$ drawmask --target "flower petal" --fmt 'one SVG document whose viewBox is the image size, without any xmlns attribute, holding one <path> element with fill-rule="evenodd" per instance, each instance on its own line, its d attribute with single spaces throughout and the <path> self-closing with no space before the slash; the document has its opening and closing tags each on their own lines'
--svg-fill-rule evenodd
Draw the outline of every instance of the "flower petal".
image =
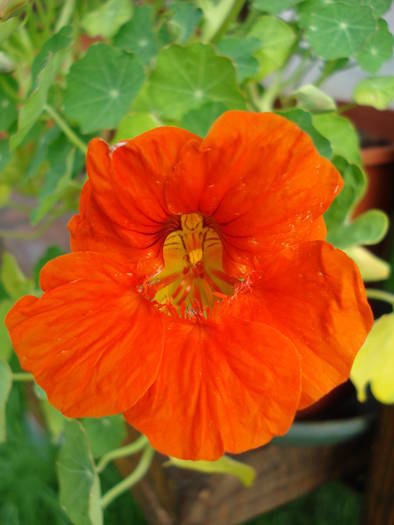
<svg viewBox="0 0 394 525">
<path fill-rule="evenodd" d="M 43 269 L 40 276 L 44 294 L 40 299 L 28 296 L 18 301 L 6 318 L 6 324 L 22 367 L 32 372 L 38 384 L 47 392 L 50 402 L 67 416 L 74 417 L 90 416 L 95 417 L 118 413 L 132 406 L 146 391 L 155 379 L 159 368 L 163 349 L 163 329 L 160 315 L 153 308 L 136 290 L 136 280 L 126 264 L 112 256 L 89 252 L 76 252 L 50 261 Z"/>
<path fill-rule="evenodd" d="M 317 152 L 310 137 L 293 123 L 282 117 L 271 113 L 255 113 L 240 111 L 230 111 L 223 114 L 215 123 L 199 148 L 199 155 L 190 153 L 188 157 L 184 156 L 168 183 L 166 189 L 167 206 L 175 213 L 184 213 L 185 208 L 198 210 L 207 217 L 211 217 L 224 243 L 225 267 L 234 269 L 237 265 L 241 274 L 253 268 L 256 256 L 263 258 L 274 255 L 285 246 L 310 239 L 315 221 L 321 217 L 343 185 L 340 175 L 331 163 Z"/>
<path fill-rule="evenodd" d="M 238 295 L 232 303 L 230 312 L 241 313 L 247 318 L 258 320 L 273 326 L 290 339 L 296 346 L 301 358 L 302 378 L 302 390 L 300 408 L 305 408 L 316 401 L 338 385 L 348 379 L 354 358 L 361 347 L 372 325 L 373 319 L 358 268 L 348 256 L 325 242 L 317 241 L 306 243 L 279 256 L 271 267 L 266 267 L 257 281 L 249 283 L 249 290 Z"/>
<path fill-rule="evenodd" d="M 217 315 L 217 319 L 202 324 L 179 320 L 172 322 L 167 332 L 165 352 L 159 374 L 155 382 L 142 399 L 124 415 L 127 420 L 147 436 L 154 447 L 162 453 L 184 459 L 200 459 L 213 460 L 219 458 L 225 451 L 237 453 L 265 444 L 275 435 L 286 433 L 292 421 L 299 399 L 300 374 L 298 354 L 291 342 L 271 327 L 232 318 L 224 321 Z"/>
</svg>

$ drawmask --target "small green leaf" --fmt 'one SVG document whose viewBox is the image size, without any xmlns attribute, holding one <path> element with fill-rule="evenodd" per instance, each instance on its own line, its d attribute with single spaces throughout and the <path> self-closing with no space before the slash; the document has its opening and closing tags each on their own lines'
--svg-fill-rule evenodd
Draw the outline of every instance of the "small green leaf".
<svg viewBox="0 0 394 525">
<path fill-rule="evenodd" d="M 388 219 L 385 213 L 379 210 L 370 210 L 356 218 L 353 222 L 342 224 L 337 229 L 328 228 L 327 241 L 342 249 L 361 244 L 366 245 L 371 245 L 380 242 L 384 237 L 388 228 Z"/>
<path fill-rule="evenodd" d="M 36 287 L 39 288 L 39 278 L 40 272 L 44 265 L 51 260 L 59 256 L 64 254 L 64 251 L 60 247 L 55 245 L 50 245 L 36 263 L 33 269 L 33 279 Z"/>
<path fill-rule="evenodd" d="M 361 166 L 361 155 L 358 134 L 352 123 L 346 118 L 341 116 L 336 113 L 330 113 L 326 114 L 312 115 L 313 125 L 321 135 L 323 135 L 330 143 L 334 154 L 342 157 L 351 163 Z"/>
<path fill-rule="evenodd" d="M 32 92 L 25 102 L 19 113 L 18 124 L 18 130 L 16 134 L 11 137 L 10 143 L 11 149 L 14 149 L 22 143 L 28 133 L 40 117 L 45 108 L 47 101 L 49 90 L 54 82 L 57 73 L 63 61 L 65 54 L 65 48 L 60 45 L 68 46 L 71 41 L 67 38 L 61 38 L 57 43 L 56 52 L 47 52 L 45 64 L 40 63 L 41 69 L 37 74 L 36 84 Z"/>
<path fill-rule="evenodd" d="M 290 9 L 303 0 L 254 0 L 253 5 L 256 9 L 275 15 L 277 15 L 283 11 Z"/>
<path fill-rule="evenodd" d="M 94 462 L 89 447 L 87 437 L 85 431 L 80 423 L 74 420 L 69 420 L 65 426 L 65 441 L 58 455 L 57 468 L 59 484 L 59 498 L 61 506 L 66 512 L 72 522 L 77 525 L 102 525 L 103 521 L 102 512 L 100 502 L 100 482 L 94 466 Z"/>
<path fill-rule="evenodd" d="M 369 383 L 373 394 L 380 402 L 389 404 L 394 403 L 394 312 L 381 317 L 376 321 L 363 346 L 357 355 L 353 364 L 350 377 L 357 389 L 359 401 L 366 401 L 366 388 Z"/>
<path fill-rule="evenodd" d="M 98 36 L 109 38 L 116 34 L 119 28 L 131 18 L 133 11 L 133 4 L 128 0 L 109 0 L 106 2 L 100 4 L 98 8 L 86 14 L 82 20 L 82 26 L 89 35 L 93 37 Z"/>
<path fill-rule="evenodd" d="M 32 282 L 27 279 L 21 270 L 14 256 L 7 252 L 4 252 L 2 258 L 2 262 L 0 272 L 0 278 L 1 282 L 9 296 L 14 299 L 16 299 L 32 290 Z"/>
<path fill-rule="evenodd" d="M 8 364 L 4 361 L 0 360 L 0 443 L 5 442 L 6 438 L 6 405 L 11 388 L 12 384 L 12 372 Z"/>
<path fill-rule="evenodd" d="M 290 26 L 281 20 L 272 16 L 262 16 L 255 21 L 247 37 L 254 37 L 260 40 L 260 50 L 254 54 L 259 61 L 260 67 L 258 77 L 262 78 L 279 69 L 284 64 L 288 57 L 296 38 L 294 31 Z"/>
<path fill-rule="evenodd" d="M 311 114 L 306 111 L 296 108 L 298 109 L 293 109 L 278 111 L 278 115 L 279 114 L 290 120 L 296 124 L 311 137 L 317 150 L 318 150 L 321 155 L 327 158 L 331 158 L 332 152 L 330 142 L 315 128 L 313 123 Z"/>
<path fill-rule="evenodd" d="M 8 90 L 13 90 L 11 91 L 17 92 L 17 84 L 15 80 L 11 77 L 3 75 L 0 79 L 0 130 L 5 131 L 9 130 L 16 120 L 18 115 L 15 101 L 8 95 Z"/>
<path fill-rule="evenodd" d="M 390 7 L 392 0 L 345 0 L 345 3 L 349 3 L 355 5 L 356 7 L 360 5 L 365 5 L 370 7 L 373 11 L 376 17 L 380 16 L 387 12 Z"/>
<path fill-rule="evenodd" d="M 160 121 L 159 121 L 152 115 L 148 113 L 131 112 L 124 117 L 120 122 L 118 126 L 117 130 L 112 142 L 115 143 L 132 138 L 142 133 L 155 128 L 160 125 Z"/>
<path fill-rule="evenodd" d="M 336 105 L 333 99 L 328 95 L 322 91 L 318 88 L 311 84 L 308 84 L 301 87 L 292 93 L 300 107 L 312 112 L 316 113 L 329 111 L 336 110 Z"/>
<path fill-rule="evenodd" d="M 348 216 L 362 197 L 366 188 L 366 177 L 364 172 L 356 164 L 351 164 L 341 157 L 334 157 L 334 164 L 341 174 L 344 181 L 344 186 L 342 190 L 331 205 L 329 209 L 325 214 L 325 220 L 329 235 L 343 225 L 344 225 Z"/>
<path fill-rule="evenodd" d="M 221 54 L 227 56 L 233 60 L 236 66 L 237 74 L 240 82 L 242 82 L 246 79 L 255 77 L 259 70 L 259 61 L 252 55 L 261 48 L 260 40 L 254 37 L 247 38 L 243 38 L 232 36 L 223 38 L 217 45 L 217 48 Z"/>
<path fill-rule="evenodd" d="M 238 88 L 236 80 L 236 73 L 233 65 L 229 59 L 217 55 L 210 45 L 198 43 L 184 47 L 177 45 L 172 45 L 162 50 L 158 56 L 155 69 L 152 73 L 144 95 L 144 104 L 149 106 L 148 110 L 153 110 L 162 116 L 169 119 L 180 120 L 185 113 L 202 105 L 207 102 L 221 102 L 230 108 L 239 109 L 245 108 L 245 101 Z"/>
<path fill-rule="evenodd" d="M 356 245 L 344 250 L 348 256 L 352 258 L 360 269 L 360 272 L 364 282 L 386 280 L 390 274 L 390 264 L 375 255 L 364 247 Z"/>
<path fill-rule="evenodd" d="M 367 105 L 372 106 L 379 110 L 386 109 L 390 103 L 394 101 L 394 76 L 386 76 L 380 77 L 369 78 L 362 81 L 356 86 L 354 93 L 354 98 L 355 102 L 361 105 Z"/>
<path fill-rule="evenodd" d="M 45 420 L 47 426 L 52 436 L 52 440 L 56 443 L 58 442 L 60 437 L 63 433 L 66 423 L 67 419 L 45 399 L 42 399 L 40 402 L 41 407 Z"/>
<path fill-rule="evenodd" d="M 103 129 L 114 128 L 125 113 L 129 110 L 131 102 L 138 92 L 144 80 L 144 72 L 137 60 L 132 56 L 125 52 L 100 43 L 90 46 L 85 56 L 73 64 L 67 77 L 67 86 L 65 96 L 65 112 L 68 118 L 73 119 L 80 125 L 84 134 Z"/>
<path fill-rule="evenodd" d="M 199 108 L 192 110 L 184 115 L 181 122 L 181 126 L 186 129 L 202 137 L 206 135 L 214 121 L 224 112 L 227 110 L 226 106 L 220 102 L 208 102 Z"/>
<path fill-rule="evenodd" d="M 0 301 L 0 361 L 8 361 L 9 358 L 12 352 L 12 345 L 9 336 L 8 331 L 5 325 L 5 318 L 12 306 L 14 301 L 10 299 L 4 299 Z"/>
<path fill-rule="evenodd" d="M 154 10 L 152 6 L 146 5 L 135 8 L 132 19 L 122 27 L 114 39 L 114 45 L 120 48 L 131 52 L 145 65 L 149 65 L 158 52 L 159 46 L 157 36 L 154 27 Z"/>
<path fill-rule="evenodd" d="M 86 432 L 91 451 L 94 458 L 99 458 L 108 452 L 118 447 L 124 439 L 126 435 L 126 428 L 124 418 L 118 414 L 114 416 L 91 419 L 83 419 L 82 423 Z"/>
<path fill-rule="evenodd" d="M 255 469 L 249 465 L 233 459 L 227 456 L 223 456 L 218 461 L 205 461 L 201 460 L 199 461 L 183 460 L 172 457 L 164 464 L 167 466 L 174 466 L 178 468 L 193 470 L 209 474 L 228 474 L 237 477 L 242 482 L 244 486 L 248 487 L 252 485 L 256 474 Z"/>
<path fill-rule="evenodd" d="M 170 31 L 175 34 L 176 40 L 180 43 L 186 43 L 195 32 L 203 16 L 202 10 L 194 5 L 183 0 L 177 0 L 170 5 L 170 15 L 171 17 L 168 23 Z"/>
<path fill-rule="evenodd" d="M 386 22 L 382 19 L 378 21 L 378 26 L 375 32 L 368 37 L 363 48 L 357 56 L 357 60 L 360 66 L 366 71 L 370 73 L 376 73 L 384 63 L 392 57 L 393 37 L 389 30 Z"/>
<path fill-rule="evenodd" d="M 305 32 L 306 37 L 313 51 L 320 57 L 324 59 L 333 59 L 352 56 L 360 51 L 363 47 L 368 37 L 373 34 L 376 28 L 376 21 L 372 9 L 367 6 L 355 6 L 346 4 L 339 2 L 334 2 L 324 5 L 320 5 L 307 14 L 307 24 Z"/>
<path fill-rule="evenodd" d="M 34 90 L 37 84 L 37 78 L 39 74 L 45 66 L 51 53 L 54 54 L 67 48 L 72 44 L 72 26 L 64 26 L 59 32 L 55 34 L 44 43 L 40 51 L 33 61 L 31 72 L 32 80 L 32 89 Z"/>
</svg>

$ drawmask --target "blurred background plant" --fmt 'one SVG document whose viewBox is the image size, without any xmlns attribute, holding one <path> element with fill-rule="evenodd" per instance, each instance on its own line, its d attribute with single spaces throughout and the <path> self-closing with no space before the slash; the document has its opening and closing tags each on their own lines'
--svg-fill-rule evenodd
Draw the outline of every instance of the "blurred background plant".
<svg viewBox="0 0 394 525">
<path fill-rule="evenodd" d="M 394 281 L 389 276 L 394 256 L 393 231 L 373 254 L 366 246 L 380 244 L 388 229 L 388 215 L 380 210 L 359 207 L 368 187 L 359 140 L 373 146 L 385 145 L 387 167 L 393 167 L 393 142 L 383 136 L 373 140 L 358 131 L 347 117 L 354 106 L 371 106 L 378 110 L 389 108 L 394 99 L 394 77 L 378 73 L 392 57 L 393 37 L 384 18 L 391 5 L 391 0 L 153 0 L 149 1 L 99 0 L 0 0 L 0 233 L 3 251 L 0 276 L 0 441 L 0 524 L 60 523 L 99 524 L 105 507 L 105 523 L 144 523 L 142 515 L 126 494 L 106 509 L 110 502 L 145 473 L 153 455 L 145 441 L 116 451 L 117 457 L 142 450 L 141 462 L 125 485 L 114 466 L 105 467 L 126 436 L 125 424 L 120 417 L 78 422 L 67 420 L 48 404 L 44 394 L 19 367 L 2 320 L 12 304 L 24 293 L 39 294 L 38 275 L 44 263 L 67 250 L 66 220 L 77 208 L 79 194 L 85 179 L 84 158 L 88 141 L 99 134 L 112 144 L 163 124 L 175 124 L 203 136 L 222 111 L 235 108 L 256 111 L 276 111 L 291 120 L 309 134 L 320 153 L 331 160 L 341 172 L 346 186 L 325 216 L 329 241 L 347 252 L 358 263 L 365 281 L 383 283 L 368 290 L 370 298 L 387 304 L 375 310 L 380 317 L 356 361 L 351 375 L 361 401 L 367 397 L 367 384 L 382 403 L 394 403 Z M 343 513 L 348 503 L 354 518 L 360 503 L 352 492 L 345 506 L 337 502 L 350 493 L 335 484 L 282 511 L 262 518 L 261 523 L 301 523 L 304 508 L 326 500 L 333 513 L 316 516 L 313 523 L 352 523 Z M 366 73 L 356 86 L 351 99 L 342 104 L 323 91 L 327 81 L 356 67 Z M 186 468 L 232 473 L 248 485 L 254 476 L 248 468 L 227 458 L 215 465 L 177 465 Z M 392 200 L 385 211 L 392 214 Z M 383 191 L 389 196 L 393 185 Z"/>
</svg>

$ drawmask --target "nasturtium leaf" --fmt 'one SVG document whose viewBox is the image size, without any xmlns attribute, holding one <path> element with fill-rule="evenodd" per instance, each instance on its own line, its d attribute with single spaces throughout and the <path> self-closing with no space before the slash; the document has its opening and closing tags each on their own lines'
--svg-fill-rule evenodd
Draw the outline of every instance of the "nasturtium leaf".
<svg viewBox="0 0 394 525">
<path fill-rule="evenodd" d="M 169 459 L 165 464 L 167 466 L 174 466 L 178 468 L 193 470 L 209 474 L 228 474 L 236 477 L 241 481 L 244 486 L 248 487 L 252 485 L 256 474 L 254 468 L 247 464 L 233 459 L 227 456 L 222 456 L 219 460 L 211 461 L 198 460 L 200 461 L 182 460 L 177 458 L 171 457 Z"/>
<path fill-rule="evenodd" d="M 16 93 L 17 91 L 17 84 L 15 80 L 11 77 L 3 75 L 0 79 L 0 131 L 5 131 L 9 130 L 16 120 L 18 115 L 15 101 L 9 96 L 8 91 L 10 89 Z"/>
<path fill-rule="evenodd" d="M 333 99 L 328 95 L 315 86 L 311 84 L 307 84 L 297 89 L 297 90 L 292 93 L 296 100 L 298 105 L 299 106 L 311 112 L 316 112 L 316 113 L 335 110 L 336 109 L 336 105 Z"/>
<path fill-rule="evenodd" d="M 65 441 L 58 455 L 57 468 L 59 484 L 59 498 L 61 506 L 66 512 L 72 522 L 78 525 L 102 525 L 103 521 L 102 512 L 100 502 L 100 482 L 94 466 L 93 458 L 88 443 L 86 433 L 82 425 L 78 422 L 74 420 L 68 420 L 65 426 Z"/>
<path fill-rule="evenodd" d="M 304 110 L 297 108 L 279 111 L 278 112 L 279 114 L 290 120 L 296 124 L 311 137 L 317 150 L 318 150 L 320 154 L 327 158 L 331 158 L 332 154 L 332 150 L 329 141 L 315 128 L 313 123 L 311 114 Z"/>
<path fill-rule="evenodd" d="M 365 191 L 367 182 L 365 174 L 360 167 L 354 164 L 350 164 L 346 159 L 338 156 L 334 158 L 334 164 L 341 174 L 344 181 L 344 187 L 329 208 L 325 214 L 325 220 L 329 235 L 339 227 L 344 224 L 348 216 L 362 196 Z"/>
<path fill-rule="evenodd" d="M 203 16 L 202 10 L 198 7 L 184 0 L 177 0 L 170 5 L 170 20 L 168 21 L 168 25 L 171 32 L 175 34 L 176 41 L 180 43 L 186 43 L 195 32 Z"/>
<path fill-rule="evenodd" d="M 327 241 L 339 248 L 347 248 L 358 244 L 368 245 L 375 244 L 381 241 L 387 232 L 388 224 L 388 219 L 385 213 L 379 210 L 369 210 L 351 222 L 342 224 L 335 228 L 328 228 Z"/>
<path fill-rule="evenodd" d="M 365 401 L 367 396 L 366 386 L 370 384 L 372 393 L 380 402 L 390 404 L 394 403 L 394 313 L 390 313 L 382 316 L 376 321 L 363 346 L 357 355 L 353 364 L 350 377 L 357 390 L 359 401 Z"/>
<path fill-rule="evenodd" d="M 26 278 L 19 266 L 14 256 L 7 252 L 3 252 L 0 271 L 0 280 L 6 292 L 11 298 L 16 299 L 32 290 L 32 284 L 31 280 Z"/>
<path fill-rule="evenodd" d="M 119 28 L 131 18 L 133 11 L 133 4 L 128 0 L 108 0 L 100 5 L 94 10 L 87 13 L 82 20 L 82 26 L 87 33 L 92 37 L 101 36 L 109 38 L 116 34 Z"/>
<path fill-rule="evenodd" d="M 73 64 L 67 77 L 67 86 L 65 94 L 65 112 L 67 117 L 76 121 L 81 127 L 84 134 L 103 129 L 114 128 L 129 109 L 132 101 L 138 92 L 144 80 L 144 74 L 142 66 L 138 63 L 137 59 L 124 51 L 100 43 L 90 46 L 83 58 Z"/>
<path fill-rule="evenodd" d="M 288 57 L 296 38 L 295 32 L 290 26 L 278 18 L 271 16 L 262 16 L 255 21 L 247 36 L 256 38 L 260 40 L 260 50 L 254 54 L 258 60 L 260 65 L 258 77 L 262 78 L 279 69 L 284 64 Z"/>
<path fill-rule="evenodd" d="M 91 451 L 94 458 L 99 458 L 108 452 L 120 446 L 126 434 L 126 428 L 124 418 L 119 415 L 114 415 L 116 416 L 97 418 L 89 418 L 83 419 L 82 423 L 86 433 Z"/>
<path fill-rule="evenodd" d="M 134 53 L 137 59 L 144 65 L 149 65 L 158 52 L 159 46 L 157 36 L 154 27 L 154 10 L 152 6 L 146 5 L 140 7 L 136 7 L 132 18 L 128 23 L 121 27 L 114 39 L 114 45 L 120 48 Z"/>
<path fill-rule="evenodd" d="M 244 38 L 232 36 L 228 36 L 219 41 L 217 48 L 220 53 L 232 59 L 235 64 L 239 81 L 242 82 L 246 79 L 255 77 L 259 70 L 259 64 L 258 59 L 252 55 L 261 48 L 261 44 L 260 40 L 254 37 L 248 37 Z"/>
<path fill-rule="evenodd" d="M 342 2 L 354 5 L 354 6 L 365 5 L 370 7 L 373 11 L 376 17 L 383 15 L 390 7 L 392 0 L 341 0 Z M 335 0 L 330 0 L 333 1 Z"/>
<path fill-rule="evenodd" d="M 40 404 L 45 420 L 47 426 L 51 435 L 53 442 L 57 443 L 64 430 L 65 425 L 67 420 L 64 415 L 51 405 L 47 399 L 41 399 Z"/>
<path fill-rule="evenodd" d="M 115 143 L 132 138 L 142 133 L 153 129 L 161 124 L 159 120 L 149 113 L 139 112 L 130 112 L 122 118 L 117 128 L 117 130 L 112 142 Z"/>
<path fill-rule="evenodd" d="M 0 302 L 0 361 L 8 361 L 9 358 L 12 352 L 12 345 L 9 336 L 8 331 L 4 323 L 6 315 L 13 305 L 14 301 L 10 299 L 1 299 Z"/>
<path fill-rule="evenodd" d="M 376 21 L 372 10 L 367 6 L 356 6 L 345 4 L 341 2 L 335 2 L 321 5 L 308 14 L 305 32 L 306 37 L 314 53 L 324 59 L 333 59 L 352 56 L 361 50 L 366 40 L 376 30 Z"/>
<path fill-rule="evenodd" d="M 9 141 L 6 139 L 2 139 L 4 140 L 0 140 L 0 171 L 4 169 L 11 160 L 11 154 L 9 148 Z"/>
<path fill-rule="evenodd" d="M 381 77 L 367 78 L 359 83 L 356 87 L 354 93 L 354 98 L 355 102 L 361 105 L 367 105 L 372 106 L 379 110 L 386 109 L 390 103 L 394 101 L 394 76 L 383 76 Z"/>
<path fill-rule="evenodd" d="M 231 61 L 226 57 L 218 56 L 210 45 L 197 43 L 186 46 L 172 45 L 164 49 L 159 53 L 155 68 L 150 77 L 144 96 L 147 103 L 162 116 L 169 119 L 180 120 L 185 113 L 202 105 L 207 102 L 220 102 L 233 109 L 242 109 L 246 106 L 245 101 L 237 85 L 235 69 Z"/>
<path fill-rule="evenodd" d="M 345 249 L 346 254 L 353 259 L 357 265 L 359 269 L 364 282 L 387 280 L 390 274 L 390 264 L 378 257 L 362 246 L 355 245 L 349 248 Z"/>
<path fill-rule="evenodd" d="M 257 9 L 271 14 L 276 15 L 288 9 L 290 9 L 303 0 L 253 0 L 253 6 Z"/>
<path fill-rule="evenodd" d="M 33 61 L 31 72 L 32 82 L 32 89 L 36 88 L 37 78 L 40 72 L 45 66 L 51 53 L 54 54 L 65 49 L 71 45 L 72 41 L 72 26 L 64 26 L 60 31 L 56 33 L 44 43 L 40 51 Z"/>
<path fill-rule="evenodd" d="M 393 37 L 389 30 L 386 22 L 382 19 L 378 21 L 378 26 L 375 32 L 368 37 L 363 47 L 357 56 L 357 61 L 364 70 L 370 73 L 375 73 L 379 70 L 383 63 L 390 59 L 392 57 L 393 43 Z"/>
<path fill-rule="evenodd" d="M 39 288 L 39 278 L 40 272 L 44 265 L 51 260 L 65 253 L 59 246 L 55 245 L 50 245 L 43 254 L 38 260 L 34 266 L 33 271 L 33 279 L 36 287 Z"/>
<path fill-rule="evenodd" d="M 321 114 L 312 116 L 313 125 L 321 135 L 323 135 L 330 143 L 334 154 L 343 157 L 349 162 L 361 166 L 361 155 L 358 134 L 352 123 L 346 118 L 337 114 L 332 112 L 333 113 Z"/>
<path fill-rule="evenodd" d="M 227 108 L 222 102 L 208 102 L 199 108 L 192 110 L 184 115 L 181 121 L 181 126 L 186 129 L 202 137 L 204 137 L 208 132 L 213 123 Z"/>
<path fill-rule="evenodd" d="M 12 372 L 6 361 L 0 360 L 0 443 L 3 443 L 6 439 L 6 405 L 11 388 L 12 384 Z"/>
<path fill-rule="evenodd" d="M 33 90 L 25 102 L 19 113 L 17 133 L 11 137 L 10 144 L 12 150 L 21 144 L 29 132 L 37 122 L 45 108 L 47 102 L 49 90 L 54 82 L 57 73 L 64 59 L 67 47 L 70 45 L 70 40 L 67 36 L 67 28 L 64 28 L 66 32 L 66 36 L 58 39 L 56 42 L 56 51 L 47 51 L 45 65 L 42 61 L 37 62 L 37 76 Z M 40 64 L 40 70 L 38 64 Z"/>
</svg>

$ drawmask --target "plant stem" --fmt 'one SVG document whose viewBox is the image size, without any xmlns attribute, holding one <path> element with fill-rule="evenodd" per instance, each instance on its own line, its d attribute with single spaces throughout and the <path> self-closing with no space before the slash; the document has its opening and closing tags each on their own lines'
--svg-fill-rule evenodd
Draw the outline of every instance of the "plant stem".
<svg viewBox="0 0 394 525">
<path fill-rule="evenodd" d="M 281 77 L 279 73 L 273 78 L 269 86 L 268 86 L 258 102 L 257 103 L 258 107 L 261 112 L 265 112 L 272 111 L 274 103 L 280 89 L 281 85 Z"/>
<path fill-rule="evenodd" d="M 56 32 L 69 23 L 70 19 L 73 14 L 75 6 L 75 0 L 66 0 L 64 3 L 55 27 Z"/>
<path fill-rule="evenodd" d="M 246 0 L 221 0 L 217 5 L 213 5 L 205 1 L 200 1 L 200 5 L 204 12 L 205 16 L 205 23 L 202 35 L 202 40 L 206 42 L 210 41 L 215 42 L 219 40 L 221 36 L 225 33 L 230 24 L 235 20 L 242 8 Z"/>
<path fill-rule="evenodd" d="M 69 139 L 82 153 L 86 155 L 87 150 L 87 146 L 70 127 L 66 121 L 57 113 L 55 109 L 50 106 L 51 105 L 46 104 L 44 109 L 62 130 Z"/>
<path fill-rule="evenodd" d="M 141 451 L 148 443 L 147 439 L 143 434 L 137 440 L 130 444 L 111 451 L 104 455 L 101 459 L 97 465 L 96 470 L 98 473 L 102 472 L 109 463 L 115 459 L 121 458 L 130 455 L 135 454 Z"/>
<path fill-rule="evenodd" d="M 13 373 L 12 376 L 13 381 L 18 381 L 22 382 L 27 381 L 33 381 L 34 379 L 32 374 L 28 373 L 24 373 L 20 372 L 21 373 Z"/>
<path fill-rule="evenodd" d="M 101 507 L 104 509 L 115 499 L 124 492 L 133 486 L 142 479 L 148 470 L 150 466 L 155 452 L 153 448 L 148 444 L 146 444 L 139 463 L 133 472 L 127 477 L 119 483 L 110 489 L 101 499 Z"/>
<path fill-rule="evenodd" d="M 388 303 L 394 306 L 394 294 L 386 291 L 382 290 L 367 288 L 366 291 L 367 298 L 380 300 Z"/>
</svg>

